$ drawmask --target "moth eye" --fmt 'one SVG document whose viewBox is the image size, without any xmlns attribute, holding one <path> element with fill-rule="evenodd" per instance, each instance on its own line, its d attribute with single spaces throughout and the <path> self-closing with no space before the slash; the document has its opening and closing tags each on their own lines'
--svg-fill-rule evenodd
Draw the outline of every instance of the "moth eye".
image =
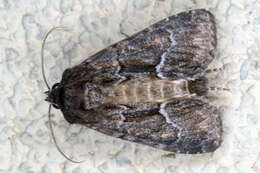
<svg viewBox="0 0 260 173">
<path fill-rule="evenodd" d="M 59 87 L 59 83 L 57 83 L 53 85 L 52 90 L 57 89 Z"/>
<path fill-rule="evenodd" d="M 56 104 L 52 104 L 53 107 L 57 109 L 59 109 L 59 106 Z"/>
</svg>

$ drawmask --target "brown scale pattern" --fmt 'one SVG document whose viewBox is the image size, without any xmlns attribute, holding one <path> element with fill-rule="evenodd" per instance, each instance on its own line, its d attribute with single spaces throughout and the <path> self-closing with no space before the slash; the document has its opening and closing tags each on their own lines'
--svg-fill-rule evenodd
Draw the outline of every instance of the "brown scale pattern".
<svg viewBox="0 0 260 173">
<path fill-rule="evenodd" d="M 207 81 L 204 77 L 204 72 L 214 57 L 214 52 L 216 45 L 216 33 L 214 17 L 211 13 L 205 10 L 190 10 L 167 18 L 129 37 L 102 50 L 78 65 L 64 71 L 61 82 L 49 92 L 47 100 L 62 110 L 66 120 L 71 123 L 77 123 L 85 125 L 102 133 L 130 141 L 144 144 L 164 150 L 182 153 L 197 153 L 212 152 L 217 149 L 221 142 L 221 121 L 217 109 L 208 103 L 205 90 Z M 187 85 L 180 87 L 173 83 L 182 79 Z"/>
</svg>

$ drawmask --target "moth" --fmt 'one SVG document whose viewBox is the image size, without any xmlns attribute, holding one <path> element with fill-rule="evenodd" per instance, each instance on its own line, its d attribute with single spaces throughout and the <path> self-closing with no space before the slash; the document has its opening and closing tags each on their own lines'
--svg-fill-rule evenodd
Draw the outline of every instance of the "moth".
<svg viewBox="0 0 260 173">
<path fill-rule="evenodd" d="M 47 93 L 46 101 L 56 108 L 61 110 L 66 120 L 71 124 L 75 123 L 83 125 L 107 135 L 129 141 L 143 144 L 160 149 L 172 152 L 191 154 L 213 152 L 220 146 L 222 133 L 220 114 L 217 108 L 211 104 L 207 96 L 209 89 L 206 74 L 208 66 L 214 58 L 214 53 L 216 46 L 216 30 L 214 17 L 210 12 L 202 9 L 183 12 L 160 21 L 133 35 L 98 52 L 78 65 L 64 71 L 60 82 L 55 84 Z"/>
</svg>

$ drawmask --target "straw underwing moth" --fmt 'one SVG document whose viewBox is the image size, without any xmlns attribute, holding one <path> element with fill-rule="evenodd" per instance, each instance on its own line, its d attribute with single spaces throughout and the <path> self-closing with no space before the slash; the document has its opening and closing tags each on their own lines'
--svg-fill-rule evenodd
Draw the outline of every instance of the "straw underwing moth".
<svg viewBox="0 0 260 173">
<path fill-rule="evenodd" d="M 60 83 L 56 83 L 47 93 L 47 100 L 56 108 L 60 109 L 68 122 L 81 124 L 105 134 L 118 138 L 151 146 L 160 149 L 173 152 L 190 154 L 212 152 L 216 150 L 221 142 L 221 122 L 218 109 L 209 103 L 207 96 L 208 88 L 208 80 L 205 76 L 205 71 L 214 58 L 214 53 L 216 45 L 216 30 L 214 16 L 206 10 L 200 9 L 180 13 L 162 20 L 139 32 L 102 50 L 84 61 L 80 64 L 65 70 Z"/>
</svg>

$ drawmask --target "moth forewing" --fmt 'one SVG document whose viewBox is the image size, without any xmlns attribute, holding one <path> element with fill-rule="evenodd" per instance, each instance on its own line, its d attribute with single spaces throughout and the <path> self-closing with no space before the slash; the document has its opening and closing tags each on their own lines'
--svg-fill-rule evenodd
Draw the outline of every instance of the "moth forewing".
<svg viewBox="0 0 260 173">
<path fill-rule="evenodd" d="M 214 106 L 209 104 L 207 98 L 207 79 L 204 75 L 205 70 L 214 58 L 214 52 L 216 44 L 216 33 L 214 17 L 211 13 L 202 9 L 181 13 L 167 18 L 154 24 L 133 36 L 107 47 L 80 64 L 66 70 L 63 74 L 61 82 L 49 92 L 47 100 L 62 111 L 66 120 L 70 123 L 78 123 L 108 135 L 130 141 L 144 144 L 168 151 L 193 154 L 198 153 L 212 152 L 217 149 L 221 142 L 221 122 L 218 110 Z"/>
</svg>

